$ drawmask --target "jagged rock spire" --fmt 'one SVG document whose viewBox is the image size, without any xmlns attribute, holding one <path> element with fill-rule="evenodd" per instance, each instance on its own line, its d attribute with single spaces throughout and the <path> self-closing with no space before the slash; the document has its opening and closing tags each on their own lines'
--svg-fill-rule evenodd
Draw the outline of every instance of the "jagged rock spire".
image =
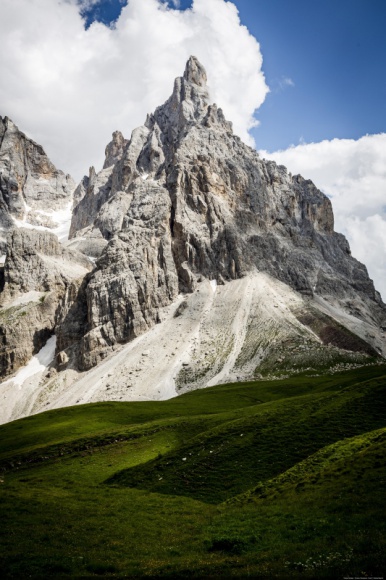
<svg viewBox="0 0 386 580">
<path fill-rule="evenodd" d="M 154 114 L 150 116 L 146 123 L 146 127 L 152 130 L 156 122 L 161 131 L 170 143 L 176 142 L 181 134 L 189 124 L 195 123 L 200 119 L 204 118 L 207 112 L 210 101 L 210 97 L 206 83 L 207 77 L 205 69 L 195 56 L 191 56 L 187 62 L 183 76 L 175 79 L 173 92 L 170 98 L 162 105 L 155 110 Z"/>
<path fill-rule="evenodd" d="M 191 56 L 187 62 L 184 74 L 184 79 L 189 82 L 197 85 L 202 87 L 206 86 L 207 80 L 207 76 L 206 71 L 204 67 L 195 56 Z"/>
<path fill-rule="evenodd" d="M 107 168 L 113 165 L 121 158 L 124 148 L 128 142 L 124 137 L 120 131 L 115 131 L 112 136 L 112 140 L 107 146 L 105 150 L 105 160 L 103 168 Z"/>
</svg>

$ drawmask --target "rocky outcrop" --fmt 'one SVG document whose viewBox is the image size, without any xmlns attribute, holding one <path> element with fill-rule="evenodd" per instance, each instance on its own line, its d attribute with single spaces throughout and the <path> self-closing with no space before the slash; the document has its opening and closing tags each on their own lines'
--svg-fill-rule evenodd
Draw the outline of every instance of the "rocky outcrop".
<svg viewBox="0 0 386 580">
<path fill-rule="evenodd" d="M 67 289 L 74 280 L 81 280 L 92 268 L 91 262 L 82 254 L 63 248 L 54 234 L 47 232 L 20 228 L 12 230 L 7 241 L 7 256 L 4 268 L 4 287 L 0 297 L 0 376 L 6 376 L 25 364 L 44 344 L 54 331 L 58 306 Z"/>
<path fill-rule="evenodd" d="M 0 226 L 6 233 L 16 224 L 15 220 L 29 224 L 50 227 L 55 227 L 55 222 L 49 214 L 66 207 L 71 203 L 75 183 L 70 176 L 57 169 L 47 157 L 42 147 L 24 135 L 8 117 L 0 118 Z M 0 240 L 1 252 L 5 253 L 5 236 Z"/>
<path fill-rule="evenodd" d="M 103 169 L 106 169 L 111 166 L 115 164 L 122 156 L 124 150 L 128 142 L 123 136 L 120 131 L 115 131 L 112 136 L 112 140 L 107 146 L 105 150 L 105 160 L 104 164 Z"/>
<path fill-rule="evenodd" d="M 9 304 L 0 309 L 0 377 L 4 378 L 13 373 L 28 363 L 32 356 L 40 350 L 53 333 L 55 314 L 58 304 L 57 295 L 49 293 L 32 293 L 26 297 L 26 302 L 17 302 Z"/>
<path fill-rule="evenodd" d="M 107 146 L 105 152 L 105 161 L 102 171 L 96 174 L 94 167 L 90 167 L 89 175 L 84 177 L 74 192 L 74 205 L 69 238 L 82 237 L 86 234 L 91 238 L 101 237 L 98 228 L 94 228 L 94 219 L 101 209 L 110 198 L 112 179 L 112 172 L 115 165 L 121 158 L 128 142 L 119 131 L 114 132 L 112 141 Z M 114 210 L 110 202 L 110 206 L 106 212 L 110 211 L 111 219 L 114 219 Z M 119 226 L 121 224 L 120 219 L 118 215 Z"/>
<path fill-rule="evenodd" d="M 183 77 L 176 79 L 172 97 L 147 118 L 145 125 L 135 130 L 127 143 L 117 132 L 107 149 L 104 169 L 98 174 L 92 169 L 81 187 L 71 226 L 71 238 L 104 239 L 105 246 L 94 270 L 88 277 L 76 307 L 86 314 L 85 323 L 76 331 L 66 313 L 74 310 L 67 302 L 58 331 L 58 340 L 63 350 L 76 347 L 80 369 L 87 369 L 94 365 L 118 343 L 126 342 L 148 329 L 158 320 L 160 308 L 172 302 L 180 292 L 192 293 L 203 277 L 223 284 L 257 270 L 268 274 L 310 299 L 320 297 L 349 312 L 355 311 L 358 318 L 379 326 L 385 318 L 385 307 L 368 276 L 366 268 L 351 256 L 348 243 L 342 235 L 335 233 L 332 208 L 329 200 L 312 182 L 288 173 L 286 168 L 260 158 L 256 151 L 245 145 L 234 134 L 221 109 L 210 103 L 204 67 L 195 58 L 190 57 Z"/>
<path fill-rule="evenodd" d="M 12 231 L 8 239 L 8 250 L 4 270 L 4 289 L 0 296 L 1 304 L 6 303 L 22 294 L 32 291 L 49 292 L 57 292 L 65 288 L 72 279 L 84 276 L 91 268 L 91 263 L 83 254 L 64 248 L 59 242 L 55 235 L 46 231 L 39 231 L 20 228 Z"/>
<path fill-rule="evenodd" d="M 95 272 L 88 280 L 85 290 L 77 300 L 82 299 L 88 306 L 81 309 L 88 314 L 87 320 L 80 330 L 84 335 L 81 342 L 82 367 L 90 367 L 97 363 L 109 347 L 117 343 L 124 343 L 149 329 L 159 318 L 159 309 L 168 304 L 176 298 L 179 290 L 178 279 L 172 254 L 169 222 L 171 207 L 170 197 L 167 190 L 156 183 L 142 181 L 140 185 L 130 197 L 130 222 L 124 223 L 124 232 L 109 243 L 98 262 Z M 58 347 L 62 350 L 72 345 L 67 341 L 69 316 L 61 316 L 64 320 L 58 328 Z M 72 340 L 80 338 L 71 331 Z M 70 327 L 75 320 L 72 314 Z"/>
</svg>

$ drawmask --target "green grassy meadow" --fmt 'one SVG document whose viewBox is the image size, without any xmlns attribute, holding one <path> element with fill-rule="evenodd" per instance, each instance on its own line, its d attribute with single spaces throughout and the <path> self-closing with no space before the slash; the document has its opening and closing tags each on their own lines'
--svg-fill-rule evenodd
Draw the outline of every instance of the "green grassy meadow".
<svg viewBox="0 0 386 580">
<path fill-rule="evenodd" d="M 125 577 L 178 577 L 331 578 L 385 576 L 386 567 L 386 365 L 374 365 L 338 374 L 312 377 L 301 375 L 279 381 L 262 381 L 219 386 L 186 394 L 169 401 L 142 403 L 100 403 L 51 411 L 0 426 L 0 573 L 2 578 Z"/>
</svg>

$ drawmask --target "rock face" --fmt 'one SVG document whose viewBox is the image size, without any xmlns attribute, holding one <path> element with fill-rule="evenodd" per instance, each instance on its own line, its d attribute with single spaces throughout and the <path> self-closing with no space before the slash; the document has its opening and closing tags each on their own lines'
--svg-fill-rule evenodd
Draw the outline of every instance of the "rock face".
<svg viewBox="0 0 386 580">
<path fill-rule="evenodd" d="M 20 228 L 12 230 L 7 240 L 7 256 L 4 268 L 3 290 L 0 295 L 0 376 L 5 376 L 15 371 L 29 360 L 45 343 L 54 332 L 58 305 L 70 284 L 75 280 L 83 278 L 92 267 L 91 262 L 82 254 L 63 248 L 54 234 L 47 232 Z"/>
<path fill-rule="evenodd" d="M 39 231 L 20 228 L 12 231 L 8 239 L 8 250 L 4 270 L 4 288 L 0 298 L 2 304 L 15 298 L 19 295 L 30 291 L 51 292 L 60 290 L 67 286 L 70 280 L 81 277 L 91 268 L 90 262 L 83 254 L 63 248 L 54 234 L 46 231 Z"/>
<path fill-rule="evenodd" d="M 77 363 L 82 370 L 93 367 L 117 344 L 129 341 L 152 327 L 159 319 L 160 309 L 174 301 L 180 292 L 191 293 L 202 279 L 214 280 L 219 284 L 242 278 L 253 271 L 264 272 L 310 299 L 322 298 L 359 318 L 379 327 L 385 319 L 385 307 L 368 276 L 366 268 L 352 257 L 346 239 L 334 231 L 334 220 L 330 201 L 312 182 L 288 173 L 285 167 L 264 160 L 234 134 L 221 109 L 210 103 L 204 67 L 195 58 L 190 57 L 183 77 L 176 79 L 172 96 L 147 119 L 145 125 L 134 130 L 128 142 L 117 132 L 107 149 L 105 166 L 98 175 L 93 168 L 78 188 L 71 228 L 72 239 L 84 238 L 99 248 L 97 266 L 84 283 L 81 291 L 67 296 L 60 317 L 58 340 L 60 350 L 76 351 Z M 82 313 L 82 323 L 75 321 L 74 312 Z"/>
<path fill-rule="evenodd" d="M 24 135 L 8 117 L 0 118 L 0 225 L 3 231 L 8 232 L 15 224 L 15 220 L 29 224 L 56 227 L 51 215 L 54 211 L 63 209 L 71 203 L 75 184 L 71 177 L 58 170 L 49 160 L 42 147 Z M 5 233 L 0 241 L 0 252 L 5 253 Z"/>
</svg>

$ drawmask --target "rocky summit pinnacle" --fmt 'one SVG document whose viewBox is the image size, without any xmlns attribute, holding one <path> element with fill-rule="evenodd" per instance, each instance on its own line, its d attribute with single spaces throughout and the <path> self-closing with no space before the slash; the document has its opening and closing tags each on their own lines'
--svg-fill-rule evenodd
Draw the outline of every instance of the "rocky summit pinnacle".
<svg viewBox="0 0 386 580">
<path fill-rule="evenodd" d="M 56 291 L 55 322 L 48 327 L 57 337 L 55 384 L 49 377 L 39 385 L 39 405 L 57 406 L 113 398 L 132 400 L 169 398 L 187 390 L 230 381 L 255 379 L 261 376 L 282 376 L 297 372 L 373 363 L 385 356 L 386 308 L 362 264 L 352 257 L 347 239 L 335 231 L 331 201 L 310 181 L 288 172 L 285 167 L 263 159 L 236 136 L 220 108 L 210 102 L 205 69 L 194 56 L 189 59 L 183 76 L 176 79 L 171 97 L 148 116 L 144 125 L 135 129 L 127 141 L 118 130 L 106 150 L 106 160 L 100 173 L 92 167 L 75 190 L 69 247 L 92 257 L 93 267 L 74 256 L 80 266 L 60 283 L 42 268 L 45 287 L 35 271 L 28 292 Z M 9 241 L 6 289 L 16 295 L 19 281 L 12 265 L 13 256 L 28 263 L 28 250 L 13 237 Z M 57 264 L 61 253 L 57 249 L 54 257 L 48 251 L 42 262 Z M 12 361 L 11 347 L 3 360 Z M 43 403 L 49 392 L 49 402 Z"/>
<path fill-rule="evenodd" d="M 188 82 L 202 87 L 206 86 L 207 80 L 207 76 L 206 71 L 202 64 L 198 60 L 195 56 L 191 56 L 187 62 L 184 74 L 184 79 Z"/>
</svg>

